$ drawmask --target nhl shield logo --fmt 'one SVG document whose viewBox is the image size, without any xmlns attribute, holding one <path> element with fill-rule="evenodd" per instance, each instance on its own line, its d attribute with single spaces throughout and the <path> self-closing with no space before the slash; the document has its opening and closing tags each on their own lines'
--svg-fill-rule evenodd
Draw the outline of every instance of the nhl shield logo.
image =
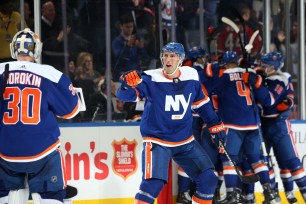
<svg viewBox="0 0 306 204">
<path fill-rule="evenodd" d="M 135 139 L 133 141 L 129 141 L 125 138 L 124 138 L 120 141 L 113 140 L 112 144 L 114 151 L 114 155 L 113 159 L 112 166 L 114 173 L 121 177 L 125 180 L 130 176 L 136 172 L 138 165 L 137 163 L 135 150 L 137 145 L 137 143 Z"/>
</svg>

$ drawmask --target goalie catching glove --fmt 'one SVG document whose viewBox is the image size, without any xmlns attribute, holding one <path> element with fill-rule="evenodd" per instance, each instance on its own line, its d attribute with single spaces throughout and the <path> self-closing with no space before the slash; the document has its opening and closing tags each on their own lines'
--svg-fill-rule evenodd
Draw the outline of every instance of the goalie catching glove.
<svg viewBox="0 0 306 204">
<path fill-rule="evenodd" d="M 126 89 L 131 87 L 135 87 L 141 83 L 142 82 L 141 73 L 138 71 L 137 71 L 134 70 L 130 71 L 123 73 L 120 77 L 119 81 L 121 82 L 121 86 Z"/>
<path fill-rule="evenodd" d="M 208 127 L 208 129 L 211 135 L 213 143 L 214 143 L 219 150 L 220 153 L 224 153 L 224 149 L 220 146 L 220 141 L 224 144 L 226 140 L 226 136 L 225 129 L 223 122 L 218 122 Z"/>
</svg>

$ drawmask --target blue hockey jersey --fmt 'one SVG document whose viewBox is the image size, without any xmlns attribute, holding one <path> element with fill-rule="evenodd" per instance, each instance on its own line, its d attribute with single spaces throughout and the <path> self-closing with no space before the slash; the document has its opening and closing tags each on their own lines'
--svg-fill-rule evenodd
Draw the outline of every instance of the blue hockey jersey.
<svg viewBox="0 0 306 204">
<path fill-rule="evenodd" d="M 279 113 L 279 112 L 276 107 L 277 105 L 287 98 L 293 101 L 294 99 L 294 90 L 292 82 L 291 76 L 289 73 L 285 72 L 280 72 L 276 75 L 272 75 L 266 78 L 265 81 L 265 85 L 267 89 L 271 92 L 272 92 L 276 99 L 275 103 L 271 106 L 265 107 L 263 107 L 262 117 L 270 118 L 274 118 L 278 117 Z"/>
<path fill-rule="evenodd" d="M 165 76 L 162 69 L 158 69 L 146 71 L 141 75 L 143 82 L 139 84 L 136 88 L 125 89 L 121 87 L 117 90 L 117 96 L 120 100 L 127 101 L 135 101 L 139 98 L 146 98 L 145 106 L 141 121 L 140 130 L 144 141 L 149 141 L 166 146 L 176 146 L 188 143 L 194 139 L 192 131 L 192 109 L 196 111 L 204 120 L 208 125 L 212 125 L 220 121 L 213 108 L 209 98 L 204 94 L 197 71 L 193 68 L 185 66 L 181 66 L 180 69 L 180 74 L 178 78 L 170 79 Z"/>
<path fill-rule="evenodd" d="M 224 123 L 225 127 L 240 130 L 249 130 L 258 129 L 258 122 L 255 116 L 254 108 L 257 108 L 256 104 L 253 104 L 249 87 L 244 84 L 242 74 L 247 70 L 242 68 L 237 67 L 223 70 L 218 81 L 214 81 L 217 83 L 214 87 L 214 91 L 218 97 L 218 113 Z M 255 100 L 264 106 L 270 106 L 275 103 L 274 97 L 272 93 L 268 91 L 265 87 L 261 86 L 253 91 Z M 249 72 L 255 72 L 250 69 Z"/>
<path fill-rule="evenodd" d="M 79 111 L 78 97 L 74 90 L 71 81 L 64 75 L 51 66 L 24 61 L 9 62 L 9 73 L 6 88 L 3 95 L 3 99 L 0 102 L 0 157 L 8 161 L 21 162 L 27 162 L 39 160 L 55 150 L 60 144 L 59 138 L 60 132 L 55 116 L 68 119 L 74 117 Z M 0 86 L 3 86 L 3 79 L 4 68 L 6 63 L 0 63 Z"/>
</svg>

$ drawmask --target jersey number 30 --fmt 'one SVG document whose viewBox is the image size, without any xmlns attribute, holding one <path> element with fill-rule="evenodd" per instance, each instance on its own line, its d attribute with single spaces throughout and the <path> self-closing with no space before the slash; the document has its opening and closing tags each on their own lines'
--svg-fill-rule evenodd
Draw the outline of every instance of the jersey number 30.
<svg viewBox="0 0 306 204">
<path fill-rule="evenodd" d="M 7 87 L 4 94 L 4 100 L 8 100 L 7 109 L 9 110 L 6 112 L 4 112 L 3 121 L 4 124 L 15 124 L 19 121 L 20 121 L 24 124 L 38 124 L 40 121 L 41 96 L 41 91 L 39 90 L 40 89 L 27 87 L 22 90 L 21 90 L 17 87 Z"/>
</svg>

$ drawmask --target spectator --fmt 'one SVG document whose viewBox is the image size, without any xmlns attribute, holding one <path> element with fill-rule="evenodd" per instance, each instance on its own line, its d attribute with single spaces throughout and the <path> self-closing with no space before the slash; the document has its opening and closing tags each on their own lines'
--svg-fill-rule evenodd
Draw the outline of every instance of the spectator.
<svg viewBox="0 0 306 204">
<path fill-rule="evenodd" d="M 82 67 L 83 69 L 83 75 L 84 79 L 86 79 L 93 80 L 93 82 L 97 85 L 100 80 L 101 75 L 98 71 L 94 69 L 93 57 L 91 53 L 87 52 L 81 52 L 78 54 L 77 63 L 77 67 Z"/>
<path fill-rule="evenodd" d="M 96 92 L 97 90 L 97 85 L 100 79 L 101 75 L 100 73 L 95 70 L 94 71 L 93 65 L 92 56 L 90 53 L 86 52 L 81 52 L 80 54 L 79 52 L 76 62 L 75 75 L 74 80 L 75 86 L 78 87 L 82 88 L 85 102 L 86 104 L 90 104 L 90 96 Z M 81 118 L 85 119 L 86 115 L 86 114 L 82 112 L 81 114 Z"/>
<path fill-rule="evenodd" d="M 34 30 L 34 19 L 30 16 L 31 14 L 31 10 L 30 6 L 28 2 L 24 2 L 24 18 L 26 25 L 25 27 L 27 27 L 31 29 L 32 30 Z"/>
<path fill-rule="evenodd" d="M 44 44 L 44 50 L 42 53 L 42 63 L 50 64 L 59 70 L 63 70 L 65 62 L 65 56 L 74 56 L 81 51 L 87 50 L 88 52 L 90 43 L 79 36 L 72 32 L 71 27 L 68 22 L 66 30 L 68 41 L 68 49 L 66 53 L 64 50 L 64 33 L 63 29 L 61 25 L 56 19 L 56 9 L 54 4 L 51 0 L 47 0 L 42 4 L 42 8 L 41 27 L 42 40 Z"/>
<path fill-rule="evenodd" d="M 20 24 L 21 18 L 19 13 L 13 10 L 13 5 L 11 0 L 1 0 L 0 5 L 0 57 L 0 62 L 12 61 L 10 50 L 10 44 L 14 35 L 20 30 Z"/>
<path fill-rule="evenodd" d="M 121 74 L 124 72 L 132 69 L 141 70 L 142 61 L 147 58 L 147 52 L 144 47 L 144 43 L 137 35 L 133 34 L 134 30 L 134 24 L 132 16 L 128 13 L 122 15 L 120 19 L 120 24 L 121 34 L 116 37 L 112 42 L 112 49 L 115 59 L 114 67 L 112 71 L 113 75 L 113 80 L 118 81 Z"/>
<path fill-rule="evenodd" d="M 92 95 L 91 94 L 90 99 L 87 107 L 89 111 L 86 111 L 86 120 L 92 121 L 99 120 L 106 120 L 106 116 L 108 108 L 107 105 L 107 79 L 103 76 L 98 83 L 98 91 Z M 114 83 L 111 79 L 111 91 L 112 97 L 115 97 L 116 92 L 116 88 Z M 111 104 L 111 111 L 113 114 L 114 110 L 114 106 L 115 105 Z M 100 115 L 99 117 L 97 116 Z"/>
<path fill-rule="evenodd" d="M 50 64 L 59 70 L 62 70 L 64 66 L 64 55 L 69 53 L 64 53 L 63 47 L 64 33 L 62 29 L 61 31 L 61 27 L 60 24 L 55 23 L 56 13 L 55 6 L 53 2 L 51 1 L 46 1 L 46 2 L 42 4 L 42 8 L 41 27 L 42 42 L 44 43 L 44 50 L 42 53 L 42 63 L 49 64 Z M 69 34 L 71 30 L 71 26 L 68 26 L 66 30 L 67 34 Z"/>
</svg>

